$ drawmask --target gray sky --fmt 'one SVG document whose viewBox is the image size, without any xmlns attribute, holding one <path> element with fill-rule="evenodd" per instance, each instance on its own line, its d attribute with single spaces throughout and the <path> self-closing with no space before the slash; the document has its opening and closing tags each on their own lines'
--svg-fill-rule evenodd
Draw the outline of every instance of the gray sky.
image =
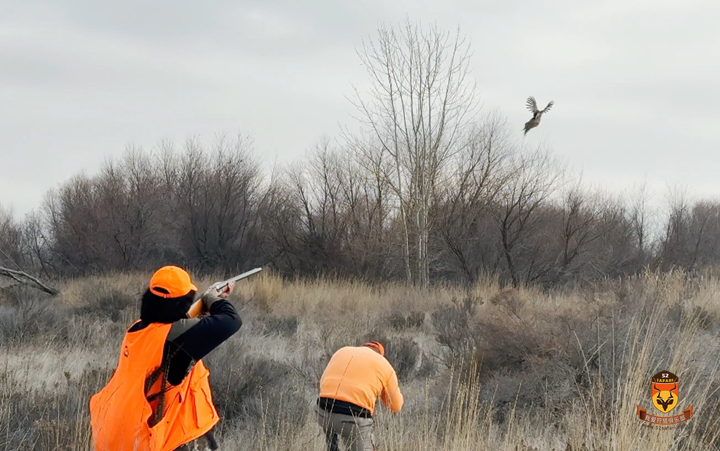
<svg viewBox="0 0 720 451">
<path fill-rule="evenodd" d="M 599 1 L 367 0 L 163 1 L 3 0 L 0 4 L 0 202 L 21 215 L 38 206 L 45 192 L 80 171 L 95 172 L 107 157 L 121 155 L 127 143 L 150 148 L 165 138 L 179 143 L 194 135 L 209 143 L 215 133 L 243 133 L 254 137 L 256 150 L 266 160 L 292 161 L 324 136 L 337 136 L 340 124 L 350 124 L 352 85 L 367 82 L 354 49 L 374 33 L 379 22 L 432 21 L 449 30 L 459 26 L 473 44 L 472 68 L 484 110 L 501 112 L 521 139 L 523 124 L 530 116 L 523 103 L 532 94 L 542 106 L 554 99 L 555 106 L 525 139 L 531 143 L 543 143 L 591 183 L 621 192 L 645 180 L 662 197 L 667 184 L 685 184 L 695 196 L 720 198 L 720 155 L 717 142 L 720 96 L 720 3 L 713 0 L 617 0 Z"/>
</svg>

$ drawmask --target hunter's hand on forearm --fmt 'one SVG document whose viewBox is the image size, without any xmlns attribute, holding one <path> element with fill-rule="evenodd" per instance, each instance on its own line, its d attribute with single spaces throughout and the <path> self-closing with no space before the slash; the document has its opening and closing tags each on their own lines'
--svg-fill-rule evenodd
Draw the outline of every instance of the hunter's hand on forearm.
<svg viewBox="0 0 720 451">
<path fill-rule="evenodd" d="M 232 292 L 235 284 L 236 283 L 232 282 L 223 289 L 218 291 L 211 288 L 202 296 L 203 306 L 205 312 L 210 311 L 210 308 L 213 303 L 219 300 L 228 298 Z"/>
<path fill-rule="evenodd" d="M 235 284 L 235 282 L 230 282 L 218 295 L 219 297 L 224 298 L 228 298 L 232 292 L 234 288 Z"/>
</svg>

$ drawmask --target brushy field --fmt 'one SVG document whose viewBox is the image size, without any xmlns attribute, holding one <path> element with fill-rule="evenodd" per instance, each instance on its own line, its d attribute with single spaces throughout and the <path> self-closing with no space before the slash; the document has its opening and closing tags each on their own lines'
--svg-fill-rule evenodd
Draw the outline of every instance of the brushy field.
<svg viewBox="0 0 720 451">
<path fill-rule="evenodd" d="M 710 275 L 692 277 L 676 272 L 609 281 L 589 287 L 544 291 L 535 288 L 501 289 L 492 279 L 469 288 L 443 287 L 421 290 L 401 286 L 337 281 L 283 281 L 267 273 L 239 284 L 233 297 L 245 323 L 239 333 L 207 357 L 216 404 L 223 417 L 216 430 L 222 450 L 323 450 L 323 438 L 312 412 L 319 377 L 332 352 L 343 345 L 357 345 L 369 339 L 384 341 L 389 359 L 397 370 L 406 400 L 405 409 L 396 417 L 381 408 L 376 418 L 376 436 L 382 450 L 620 450 L 720 450 L 720 278 Z M 5 288 L 0 294 L 0 450 L 89 450 L 88 398 L 106 382 L 114 367 L 123 333 L 139 313 L 139 300 L 149 274 L 118 274 L 63 282 L 61 298 L 48 299 L 24 288 Z M 650 377 L 663 369 L 680 376 L 680 402 L 673 415 L 694 404 L 695 417 L 673 429 L 644 426 L 635 414 L 637 404 L 651 412 Z M 214 280 L 208 279 L 201 282 L 201 289 Z"/>
</svg>

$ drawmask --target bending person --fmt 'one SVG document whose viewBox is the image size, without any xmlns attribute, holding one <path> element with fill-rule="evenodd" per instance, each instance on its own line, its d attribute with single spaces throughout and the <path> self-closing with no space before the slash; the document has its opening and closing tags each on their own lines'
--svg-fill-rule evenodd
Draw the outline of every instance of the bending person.
<svg viewBox="0 0 720 451">
<path fill-rule="evenodd" d="M 370 451 L 375 449 L 374 437 L 372 433 L 373 417 L 376 402 L 378 398 L 394 413 L 399 413 L 405 401 L 399 387 L 397 376 L 394 369 L 384 356 L 384 346 L 377 342 L 369 342 L 360 347 L 343 347 L 332 356 L 321 378 L 319 398 L 315 407 L 319 422 L 325 433 L 328 451 L 337 451 L 339 438 L 354 451 Z"/>
</svg>

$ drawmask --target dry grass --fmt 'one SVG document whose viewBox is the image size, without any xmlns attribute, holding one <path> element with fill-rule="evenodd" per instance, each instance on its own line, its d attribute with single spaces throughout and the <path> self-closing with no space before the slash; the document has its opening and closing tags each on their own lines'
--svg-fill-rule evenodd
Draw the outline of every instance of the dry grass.
<svg viewBox="0 0 720 451">
<path fill-rule="evenodd" d="M 690 279 L 681 273 L 651 274 L 583 289 L 545 292 L 534 288 L 503 290 L 491 279 L 471 288 L 439 287 L 424 291 L 399 285 L 374 286 L 360 282 L 314 281 L 285 281 L 265 273 L 238 284 L 234 298 L 245 323 L 240 333 L 207 357 L 216 402 L 223 418 L 217 430 L 223 450 L 253 450 L 324 449 L 320 430 L 311 412 L 319 376 L 329 356 L 339 347 L 372 338 L 387 342 L 388 358 L 398 370 L 407 404 L 400 415 L 393 416 L 381 409 L 376 420 L 376 436 L 383 450 L 506 450 L 510 451 L 571 450 L 718 450 L 720 331 L 720 281 L 715 278 Z M 61 304 L 34 298 L 34 294 L 18 291 L 0 307 L 0 450 L 88 450 L 87 400 L 110 376 L 124 328 L 134 319 L 147 274 L 106 276 L 65 282 Z M 681 377 L 681 401 L 676 412 L 694 404 L 695 417 L 676 429 L 647 428 L 636 418 L 636 404 L 651 410 L 649 376 L 667 368 Z M 209 278 L 198 283 L 201 290 L 215 280 Z"/>
</svg>

